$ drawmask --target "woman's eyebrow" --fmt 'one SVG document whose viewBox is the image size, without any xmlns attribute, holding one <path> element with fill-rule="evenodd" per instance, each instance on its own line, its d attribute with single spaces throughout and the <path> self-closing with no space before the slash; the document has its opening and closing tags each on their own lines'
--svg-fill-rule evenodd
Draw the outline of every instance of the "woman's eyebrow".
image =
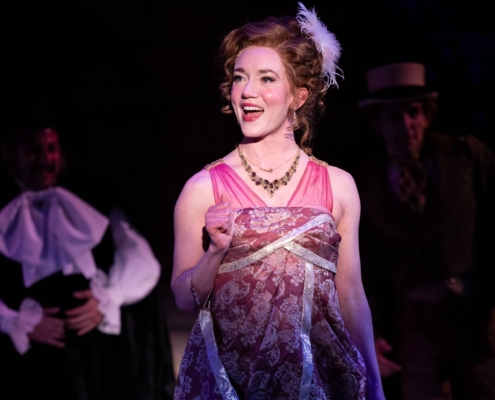
<svg viewBox="0 0 495 400">
<path fill-rule="evenodd" d="M 261 69 L 257 71 L 258 74 L 262 74 L 271 73 L 277 76 L 278 77 L 280 77 L 278 73 L 271 69 Z M 237 72 L 246 73 L 246 71 L 244 68 L 240 67 L 234 69 L 234 72 Z"/>
<path fill-rule="evenodd" d="M 259 71 L 257 72 L 261 74 L 272 73 L 278 77 L 279 77 L 278 73 L 273 70 L 269 69 L 262 69 L 258 70 Z"/>
</svg>

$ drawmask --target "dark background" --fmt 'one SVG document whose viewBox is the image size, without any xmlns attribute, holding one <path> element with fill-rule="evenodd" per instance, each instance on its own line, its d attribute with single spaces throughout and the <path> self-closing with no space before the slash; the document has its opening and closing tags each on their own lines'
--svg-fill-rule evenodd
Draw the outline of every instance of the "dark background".
<svg viewBox="0 0 495 400">
<path fill-rule="evenodd" d="M 145 224 L 151 244 L 163 266 L 162 284 L 168 291 L 172 260 L 173 236 L 173 207 L 184 182 L 203 166 L 228 153 L 241 137 L 233 118 L 222 114 L 218 86 L 221 74 L 215 56 L 221 40 L 230 30 L 246 22 L 281 14 L 296 15 L 297 1 L 201 2 L 173 2 L 142 0 L 74 0 L 70 2 L 18 2 L 3 6 L 2 86 L 4 122 L 22 118 L 31 111 L 24 103 L 38 102 L 57 115 L 67 159 L 68 171 L 95 173 L 117 185 L 137 207 Z M 355 103 L 365 93 L 365 70 L 384 62 L 417 60 L 427 64 L 427 81 L 440 92 L 440 112 L 435 124 L 437 129 L 453 134 L 472 133 L 495 149 L 494 124 L 491 114 L 495 84 L 495 31 L 491 13 L 481 1 L 377 0 L 371 2 L 315 0 L 304 4 L 315 8 L 322 21 L 335 33 L 343 48 L 340 65 L 346 78 L 327 94 L 327 112 L 319 125 L 313 153 L 319 158 L 353 172 L 364 162 L 377 139 L 366 129 Z"/>
</svg>

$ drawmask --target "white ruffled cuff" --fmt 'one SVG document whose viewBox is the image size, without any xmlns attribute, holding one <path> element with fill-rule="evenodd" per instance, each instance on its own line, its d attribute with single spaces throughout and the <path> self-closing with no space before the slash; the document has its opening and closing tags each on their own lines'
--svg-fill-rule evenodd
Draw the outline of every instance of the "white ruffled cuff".
<svg viewBox="0 0 495 400">
<path fill-rule="evenodd" d="M 30 347 L 30 343 L 27 335 L 32 332 L 35 326 L 42 320 L 43 314 L 43 310 L 41 306 L 37 301 L 30 298 L 27 298 L 22 301 L 18 312 L 11 310 L 2 316 L 0 330 L 9 335 L 18 353 L 22 355 L 28 351 Z"/>
<path fill-rule="evenodd" d="M 102 322 L 98 325 L 98 329 L 103 333 L 108 334 L 119 335 L 121 330 L 121 315 L 120 308 L 124 301 L 124 295 L 117 289 L 109 286 L 109 280 L 106 274 L 98 268 L 96 273 L 91 280 L 90 284 L 94 297 L 99 301 L 98 310 L 104 315 Z"/>
</svg>

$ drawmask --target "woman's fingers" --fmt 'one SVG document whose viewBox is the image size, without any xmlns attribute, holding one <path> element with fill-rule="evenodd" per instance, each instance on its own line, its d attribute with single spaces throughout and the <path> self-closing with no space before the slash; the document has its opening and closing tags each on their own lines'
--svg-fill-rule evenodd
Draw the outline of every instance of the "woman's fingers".
<svg viewBox="0 0 495 400">
<path fill-rule="evenodd" d="M 230 208 L 223 208 L 219 209 L 218 207 L 222 207 L 222 204 L 220 204 L 210 208 L 206 216 L 206 228 L 209 233 L 215 233 L 216 229 L 222 233 L 226 233 L 229 229 L 231 224 L 231 212 Z"/>
<path fill-rule="evenodd" d="M 228 214 L 222 213 L 224 214 L 214 214 L 207 217 L 207 223 L 213 228 L 226 224 L 227 227 L 230 220 L 230 215 Z"/>
<path fill-rule="evenodd" d="M 220 203 L 228 203 L 228 207 L 230 208 L 231 199 L 229 194 L 227 193 L 222 193 L 220 199 Z"/>
<path fill-rule="evenodd" d="M 205 218 L 205 226 L 213 245 L 219 249 L 223 250 L 229 247 L 232 237 L 233 225 L 232 218 L 232 214 L 230 202 L 231 201 L 230 196 L 226 193 L 222 193 L 219 203 L 216 204 L 210 207 L 207 212 Z"/>
</svg>

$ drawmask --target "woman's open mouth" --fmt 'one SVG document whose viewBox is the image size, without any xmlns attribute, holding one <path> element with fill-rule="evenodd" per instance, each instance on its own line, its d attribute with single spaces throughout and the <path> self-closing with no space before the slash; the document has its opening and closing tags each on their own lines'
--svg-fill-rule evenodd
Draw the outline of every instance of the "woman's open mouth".
<svg viewBox="0 0 495 400">
<path fill-rule="evenodd" d="M 254 106 L 244 106 L 242 107 L 243 113 L 243 120 L 246 121 L 252 121 L 256 119 L 260 116 L 261 116 L 264 111 L 264 109 L 260 107 Z"/>
</svg>

